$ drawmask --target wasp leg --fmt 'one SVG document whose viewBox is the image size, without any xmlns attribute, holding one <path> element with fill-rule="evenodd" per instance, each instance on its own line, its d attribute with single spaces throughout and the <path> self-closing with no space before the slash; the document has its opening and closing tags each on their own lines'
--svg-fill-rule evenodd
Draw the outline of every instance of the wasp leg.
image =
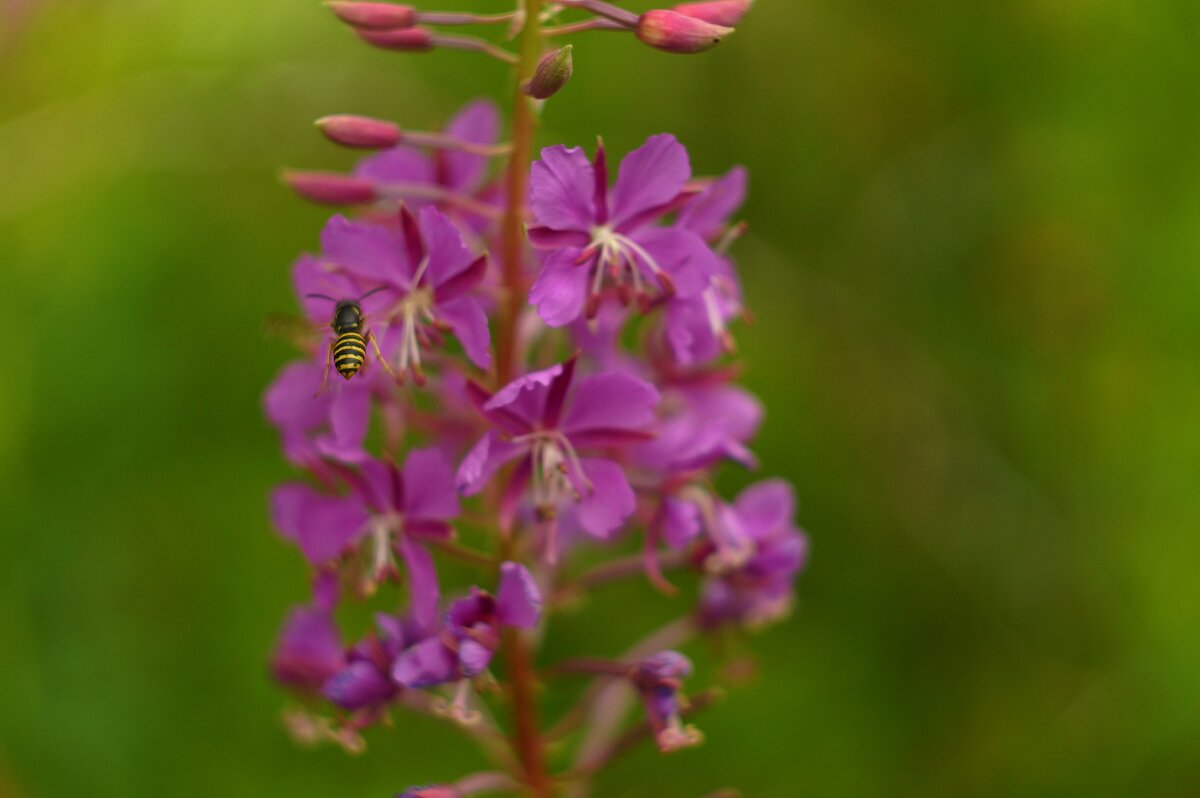
<svg viewBox="0 0 1200 798">
<path fill-rule="evenodd" d="M 334 342 L 331 340 L 327 348 L 327 355 L 323 372 L 321 385 L 313 397 L 315 398 L 320 395 L 327 386 L 330 367 L 332 360 L 332 355 L 334 346 Z"/>
<path fill-rule="evenodd" d="M 383 355 L 373 332 L 369 331 L 366 336 L 372 345 L 375 352 L 380 363 L 387 372 L 394 377 L 398 376 L 394 370 Z"/>
</svg>

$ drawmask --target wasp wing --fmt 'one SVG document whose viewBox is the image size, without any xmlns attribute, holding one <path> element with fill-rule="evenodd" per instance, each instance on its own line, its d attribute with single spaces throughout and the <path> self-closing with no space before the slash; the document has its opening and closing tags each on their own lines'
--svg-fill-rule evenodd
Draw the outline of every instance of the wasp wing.
<svg viewBox="0 0 1200 798">
<path fill-rule="evenodd" d="M 297 314 L 280 312 L 268 314 L 263 323 L 263 333 L 265 337 L 289 343 L 310 355 L 321 343 L 323 337 L 322 333 L 327 330 L 327 325 L 317 324 Z"/>
</svg>

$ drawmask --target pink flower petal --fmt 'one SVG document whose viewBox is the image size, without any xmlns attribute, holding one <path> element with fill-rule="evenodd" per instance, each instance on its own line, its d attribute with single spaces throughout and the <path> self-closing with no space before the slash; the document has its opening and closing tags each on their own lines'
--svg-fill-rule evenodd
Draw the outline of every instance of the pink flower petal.
<svg viewBox="0 0 1200 798">
<path fill-rule="evenodd" d="M 402 470 L 404 486 L 404 513 L 412 519 L 425 519 L 448 520 L 456 517 L 459 512 L 459 503 L 454 484 L 454 474 L 449 463 L 441 451 L 433 448 L 410 450 Z"/>
<path fill-rule="evenodd" d="M 537 309 L 539 315 L 546 324 L 552 327 L 561 327 L 575 320 L 582 314 L 586 302 L 589 269 L 576 263 L 577 251 L 568 249 L 556 252 L 547 258 L 529 294 L 529 300 Z"/>
<path fill-rule="evenodd" d="M 618 531 L 635 508 L 636 497 L 625 476 L 623 469 L 617 464 L 608 460 L 585 458 L 582 462 L 583 472 L 591 486 L 576 483 L 576 489 L 580 491 L 582 498 L 577 506 L 580 526 L 591 535 L 604 539 L 608 538 Z"/>
<path fill-rule="evenodd" d="M 542 607 L 542 597 L 537 585 L 530 573 L 523 565 L 515 562 L 506 562 L 501 565 L 499 585 L 496 596 L 498 621 L 502 624 L 523 628 L 531 628 L 538 623 Z"/>
<path fill-rule="evenodd" d="M 534 216 L 540 224 L 558 230 L 588 230 L 594 221 L 593 180 L 592 166 L 582 148 L 566 148 L 560 144 L 543 150 L 539 161 L 532 165 L 530 183 L 531 188 L 530 205 Z"/>
<path fill-rule="evenodd" d="M 622 162 L 611 196 L 612 223 L 618 226 L 624 221 L 644 211 L 672 200 L 682 189 L 691 176 L 691 169 L 686 150 L 671 134 L 660 134 L 649 138 L 643 146 L 628 154 Z"/>
<path fill-rule="evenodd" d="M 655 411 L 660 399 L 658 391 L 650 384 L 630 374 L 623 372 L 610 372 L 579 379 L 570 405 L 563 420 L 562 429 L 569 434 L 584 433 L 590 430 L 639 430 L 654 424 L 656 418 Z"/>
</svg>

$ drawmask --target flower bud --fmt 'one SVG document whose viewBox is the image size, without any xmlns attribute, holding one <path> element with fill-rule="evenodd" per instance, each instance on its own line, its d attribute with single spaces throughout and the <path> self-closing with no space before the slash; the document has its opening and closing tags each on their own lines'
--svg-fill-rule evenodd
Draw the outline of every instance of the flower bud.
<svg viewBox="0 0 1200 798">
<path fill-rule="evenodd" d="M 722 38 L 732 32 L 732 28 L 716 25 L 697 18 L 669 10 L 652 10 L 642 15 L 639 19 L 635 34 L 641 41 L 652 47 L 668 52 L 683 54 L 692 54 L 702 52 L 716 46 Z"/>
<path fill-rule="evenodd" d="M 414 9 L 408 6 L 374 2 L 330 2 L 326 4 L 340 20 L 353 27 L 374 30 L 387 30 L 409 28 L 416 24 L 416 14 Z"/>
<path fill-rule="evenodd" d="M 555 94 L 569 81 L 573 71 L 572 45 L 566 45 L 543 56 L 536 68 L 533 76 L 523 87 L 524 92 L 535 99 L 544 100 Z"/>
<path fill-rule="evenodd" d="M 378 197 L 376 186 L 372 181 L 331 172 L 288 170 L 283 173 L 282 180 L 302 198 L 321 204 L 334 205 L 354 205 L 372 202 Z"/>
<path fill-rule="evenodd" d="M 384 30 L 372 30 L 361 28 L 356 29 L 357 36 L 365 42 L 380 49 L 413 52 L 424 52 L 434 49 L 434 40 L 432 34 L 428 29 L 413 27 L 409 28 Z"/>
<path fill-rule="evenodd" d="M 371 149 L 383 149 L 395 146 L 400 140 L 400 131 L 398 126 L 393 123 L 361 116 L 347 115 L 336 115 L 320 118 L 314 124 L 333 142 L 350 148 Z"/>
<path fill-rule="evenodd" d="M 707 0 L 703 2 L 694 2 L 675 5 L 672 10 L 678 13 L 716 25 L 731 27 L 736 26 L 749 10 L 753 0 Z"/>
</svg>

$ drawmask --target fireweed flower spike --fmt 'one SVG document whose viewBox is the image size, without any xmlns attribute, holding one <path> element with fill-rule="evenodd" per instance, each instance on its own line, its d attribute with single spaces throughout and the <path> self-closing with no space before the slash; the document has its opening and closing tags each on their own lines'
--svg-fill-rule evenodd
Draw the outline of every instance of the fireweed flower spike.
<svg viewBox="0 0 1200 798">
<path fill-rule="evenodd" d="M 269 672 L 292 696 L 284 725 L 302 743 L 332 742 L 355 754 L 365 748 L 364 730 L 413 711 L 455 722 L 491 762 L 491 769 L 453 779 L 406 761 L 395 778 L 399 798 L 458 798 L 487 793 L 585 797 L 591 779 L 633 743 L 649 738 L 664 753 L 702 742 L 691 721 L 717 691 L 710 684 L 686 694 L 694 655 L 726 646 L 692 647 L 695 637 L 743 635 L 787 616 L 808 540 L 796 525 L 794 489 L 780 479 L 761 479 L 730 501 L 714 475 L 725 463 L 757 470 L 753 446 L 766 408 L 738 384 L 731 325 L 747 311 L 731 248 L 747 227 L 735 217 L 746 195 L 747 175 L 739 166 L 717 177 L 693 175 L 687 150 L 670 134 L 654 135 L 612 167 L 600 139 L 591 158 L 579 147 L 556 144 L 533 153 L 534 113 L 548 112 L 575 68 L 575 32 L 617 30 L 668 53 L 701 53 L 740 25 L 752 0 L 696 0 L 638 14 L 608 0 L 523 0 L 489 15 L 373 0 L 331 0 L 332 14 L 371 46 L 401 52 L 464 48 L 494 57 L 511 73 L 507 131 L 501 138 L 501 112 L 488 99 L 469 102 L 444 126 L 430 126 L 413 106 L 397 121 L 347 114 L 323 116 L 316 126 L 333 144 L 367 153 L 347 172 L 287 171 L 282 180 L 304 199 L 341 209 L 321 230 L 319 251 L 296 259 L 291 277 L 304 318 L 293 325 L 300 359 L 282 368 L 262 399 L 287 461 L 301 473 L 276 488 L 269 499 L 272 523 L 312 569 L 313 591 L 288 613 L 269 660 Z M 604 602 L 603 584 L 645 577 L 674 603 L 676 620 L 645 635 L 621 655 L 586 649 L 554 662 L 538 650 L 579 595 Z M 357 373 L 322 390 L 330 331 L 330 300 L 362 298 L 363 326 L 380 349 Z M 541 698 L 578 676 L 595 680 L 560 716 L 543 720 Z M 508 26 L 511 47 L 469 34 L 472 26 Z M 669 581 L 675 569 L 698 571 L 697 580 Z M 348 611 L 338 603 L 368 603 L 374 615 Z"/>
</svg>

